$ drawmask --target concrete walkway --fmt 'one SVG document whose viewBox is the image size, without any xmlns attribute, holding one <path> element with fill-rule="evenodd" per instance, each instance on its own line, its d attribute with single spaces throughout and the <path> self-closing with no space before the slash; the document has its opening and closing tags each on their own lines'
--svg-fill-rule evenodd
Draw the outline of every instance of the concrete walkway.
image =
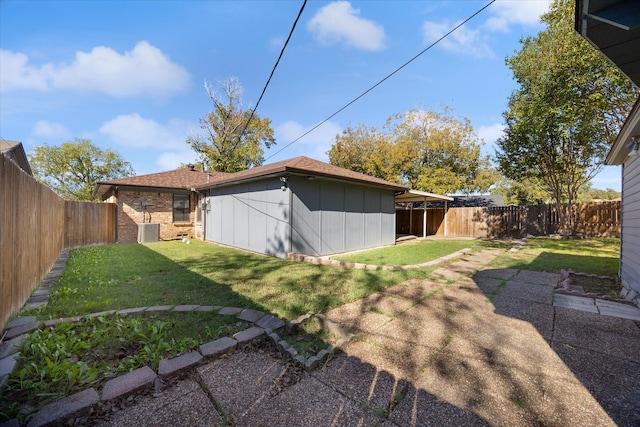
<svg viewBox="0 0 640 427">
<path fill-rule="evenodd" d="M 197 364 L 194 368 L 150 386 L 147 394 L 128 397 L 112 405 L 98 418 L 81 418 L 75 421 L 82 425 L 117 426 L 233 425 L 244 426 L 333 426 L 378 425 L 387 427 L 412 426 L 506 425 L 511 426 L 547 425 L 638 426 L 640 421 L 640 328 L 635 321 L 553 305 L 553 290 L 561 276 L 549 273 L 483 268 L 500 252 L 491 250 L 473 254 L 434 271 L 430 280 L 412 280 L 325 313 L 329 319 L 351 328 L 357 335 L 338 354 L 314 371 L 307 372 L 256 342 L 225 356 Z"/>
</svg>

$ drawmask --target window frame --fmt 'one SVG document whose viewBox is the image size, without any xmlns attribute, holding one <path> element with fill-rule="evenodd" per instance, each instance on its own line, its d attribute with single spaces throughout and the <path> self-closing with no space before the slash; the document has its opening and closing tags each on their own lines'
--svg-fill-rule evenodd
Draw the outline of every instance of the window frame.
<svg viewBox="0 0 640 427">
<path fill-rule="evenodd" d="M 172 213 L 172 217 L 173 223 L 191 223 L 190 212 L 191 198 L 189 194 L 173 194 Z M 183 199 L 182 201 L 186 200 L 185 206 L 176 206 L 177 198 Z M 181 219 L 177 219 L 178 216 Z"/>
</svg>

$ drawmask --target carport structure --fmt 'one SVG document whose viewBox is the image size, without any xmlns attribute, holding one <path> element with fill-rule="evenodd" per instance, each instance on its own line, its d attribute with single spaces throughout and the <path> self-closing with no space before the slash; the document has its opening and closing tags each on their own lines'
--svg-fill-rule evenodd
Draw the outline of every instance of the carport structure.
<svg viewBox="0 0 640 427">
<path fill-rule="evenodd" d="M 444 215 L 445 235 L 446 237 L 447 207 L 447 202 L 455 200 L 452 197 L 426 192 L 415 190 L 410 190 L 402 194 L 396 195 L 395 199 L 396 203 L 403 203 L 407 202 L 411 203 L 410 212 L 410 218 L 413 216 L 413 203 L 418 202 L 423 202 L 424 206 L 423 213 L 423 233 L 422 237 L 426 239 L 427 233 L 427 214 L 426 203 L 430 201 L 444 202 Z M 410 228 L 412 225 L 412 221 L 410 220 Z M 412 234 L 412 228 L 408 231 Z"/>
</svg>

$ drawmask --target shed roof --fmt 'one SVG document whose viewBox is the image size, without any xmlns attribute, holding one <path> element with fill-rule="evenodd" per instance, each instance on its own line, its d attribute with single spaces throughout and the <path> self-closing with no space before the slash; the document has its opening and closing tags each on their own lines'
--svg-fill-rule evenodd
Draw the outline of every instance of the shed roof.
<svg viewBox="0 0 640 427">
<path fill-rule="evenodd" d="M 205 189 L 223 185 L 231 184 L 268 176 L 283 174 L 293 174 L 344 180 L 365 184 L 385 187 L 399 191 L 405 191 L 409 188 L 385 180 L 329 164 L 303 156 L 299 156 L 294 158 L 266 165 L 256 167 L 242 171 L 218 177 L 208 183 L 201 184 L 198 188 Z"/>
<path fill-rule="evenodd" d="M 453 201 L 454 199 L 448 196 L 415 190 L 410 190 L 405 193 L 396 196 L 396 202 L 414 202 L 437 201 Z"/>
<path fill-rule="evenodd" d="M 0 152 L 12 160 L 23 170 L 30 175 L 33 175 L 28 159 L 21 142 L 2 139 L 0 139 Z"/>
</svg>

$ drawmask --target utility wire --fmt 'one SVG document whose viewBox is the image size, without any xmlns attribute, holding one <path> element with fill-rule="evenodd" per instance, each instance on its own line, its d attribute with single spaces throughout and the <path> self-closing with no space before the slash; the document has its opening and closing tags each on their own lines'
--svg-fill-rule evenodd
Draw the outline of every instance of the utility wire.
<svg viewBox="0 0 640 427">
<path fill-rule="evenodd" d="M 465 24 L 483 11 L 497 0 L 491 0 L 491 1 L 452 29 L 430 45 L 410 59 L 365 91 L 349 102 L 341 108 L 319 123 L 306 132 L 265 159 L 265 161 L 273 157 L 300 140 L 337 115 L 363 97 L 416 59 L 436 45 Z"/>
<path fill-rule="evenodd" d="M 264 87 L 255 107 L 251 110 L 251 114 L 243 129 L 238 138 L 240 140 L 244 134 L 256 111 L 260 102 L 264 95 L 277 67 L 292 36 L 297 24 L 306 5 L 307 1 L 308 0 L 304 0 L 302 5 L 295 20 L 288 36 L 283 46 L 276 62 Z"/>
</svg>

